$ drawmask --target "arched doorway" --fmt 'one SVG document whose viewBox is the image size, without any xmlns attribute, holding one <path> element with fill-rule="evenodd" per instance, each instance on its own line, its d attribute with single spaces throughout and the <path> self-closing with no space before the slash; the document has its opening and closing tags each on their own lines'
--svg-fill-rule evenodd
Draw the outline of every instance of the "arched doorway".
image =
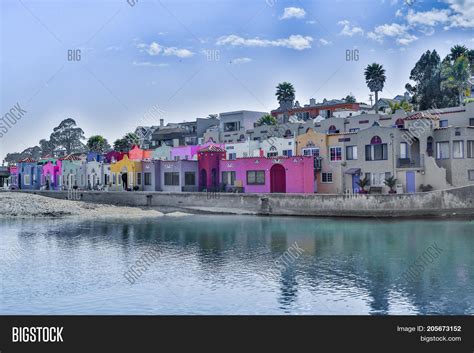
<svg viewBox="0 0 474 353">
<path fill-rule="evenodd" d="M 205 189 L 207 189 L 207 171 L 204 169 L 202 169 L 200 173 L 200 181 L 199 179 L 200 186 L 200 190 L 203 191 Z"/>
<path fill-rule="evenodd" d="M 270 172 L 270 192 L 273 193 L 286 193 L 286 172 L 284 167 L 280 164 L 276 164 L 271 167 Z"/>
<path fill-rule="evenodd" d="M 433 137 L 429 136 L 427 140 L 427 149 L 426 151 L 428 156 L 432 157 L 433 155 Z"/>
<path fill-rule="evenodd" d="M 128 177 L 127 172 L 123 172 L 121 176 L 122 180 L 122 184 L 125 191 L 126 190 L 128 189 Z"/>
</svg>

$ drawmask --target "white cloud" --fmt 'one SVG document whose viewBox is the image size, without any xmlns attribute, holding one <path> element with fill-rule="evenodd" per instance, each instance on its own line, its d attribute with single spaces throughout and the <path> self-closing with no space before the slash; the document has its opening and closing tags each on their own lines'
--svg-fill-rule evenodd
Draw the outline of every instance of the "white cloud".
<svg viewBox="0 0 474 353">
<path fill-rule="evenodd" d="M 395 14 L 396 17 L 402 17 L 403 15 L 402 11 L 399 9 L 398 9 Z"/>
<path fill-rule="evenodd" d="M 151 67 L 165 67 L 169 66 L 169 64 L 163 63 L 159 63 L 157 64 L 149 62 L 141 62 L 133 61 L 132 64 L 134 66 Z"/>
<path fill-rule="evenodd" d="M 300 50 L 311 48 L 311 43 L 313 40 L 313 38 L 309 36 L 296 35 L 292 35 L 287 38 L 273 40 L 261 39 L 257 37 L 248 39 L 235 35 L 229 35 L 227 36 L 223 36 L 219 38 L 216 43 L 218 45 L 245 46 L 246 47 L 283 47 L 291 49 Z"/>
<path fill-rule="evenodd" d="M 452 10 L 454 14 L 450 18 L 451 22 L 448 28 L 455 27 L 470 28 L 474 28 L 474 1 L 470 0 L 444 0 L 445 4 L 446 2 Z"/>
<path fill-rule="evenodd" d="M 309 20 L 305 22 L 308 24 L 312 24 L 310 25 L 315 24 L 316 24 L 316 21 L 314 20 Z"/>
<path fill-rule="evenodd" d="M 385 37 L 389 37 L 396 38 L 396 42 L 400 45 L 408 45 L 419 38 L 414 35 L 408 33 L 408 26 L 402 25 L 395 23 L 391 24 L 386 24 L 375 27 L 373 31 L 368 33 L 367 35 L 369 38 L 382 43 Z"/>
<path fill-rule="evenodd" d="M 348 36 L 352 36 L 358 34 L 363 34 L 364 32 L 362 28 L 357 26 L 352 25 L 349 20 L 338 21 L 338 25 L 342 25 L 344 27 L 343 28 L 340 33 L 340 35 Z"/>
<path fill-rule="evenodd" d="M 411 25 L 435 26 L 439 24 L 443 24 L 449 21 L 450 10 L 446 9 L 438 10 L 440 9 L 433 9 L 429 11 L 421 12 L 416 12 L 410 9 L 406 17 L 407 23 Z"/>
<path fill-rule="evenodd" d="M 190 57 L 194 55 L 194 53 L 187 49 L 182 49 L 174 47 L 165 47 L 161 45 L 156 42 L 153 42 L 148 45 L 143 43 L 137 44 L 137 47 L 141 50 L 147 53 L 151 56 L 163 55 L 164 56 L 176 56 L 180 58 L 186 58 Z"/>
<path fill-rule="evenodd" d="M 230 64 L 244 64 L 249 63 L 253 61 L 251 58 L 245 57 L 241 57 L 243 58 L 238 58 L 231 60 Z"/>
<path fill-rule="evenodd" d="M 332 44 L 332 42 L 327 40 L 323 38 L 320 38 L 319 41 L 320 44 L 324 46 Z"/>
<path fill-rule="evenodd" d="M 121 51 L 123 48 L 120 46 L 110 46 L 105 49 L 108 51 Z"/>
<path fill-rule="evenodd" d="M 286 19 L 295 18 L 300 19 L 305 17 L 306 13 L 304 9 L 302 8 L 293 7 L 289 7 L 284 9 L 284 13 L 283 14 L 280 18 L 281 20 Z"/>
</svg>

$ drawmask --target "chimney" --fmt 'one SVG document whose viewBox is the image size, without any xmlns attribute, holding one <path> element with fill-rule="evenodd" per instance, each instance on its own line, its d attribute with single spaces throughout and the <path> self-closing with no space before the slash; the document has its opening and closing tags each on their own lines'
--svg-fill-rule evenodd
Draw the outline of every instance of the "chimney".
<svg viewBox="0 0 474 353">
<path fill-rule="evenodd" d="M 163 127 L 164 125 L 164 119 L 160 119 L 160 127 Z"/>
<path fill-rule="evenodd" d="M 315 99 L 314 98 L 310 98 L 310 106 L 314 106 L 316 103 Z"/>
</svg>

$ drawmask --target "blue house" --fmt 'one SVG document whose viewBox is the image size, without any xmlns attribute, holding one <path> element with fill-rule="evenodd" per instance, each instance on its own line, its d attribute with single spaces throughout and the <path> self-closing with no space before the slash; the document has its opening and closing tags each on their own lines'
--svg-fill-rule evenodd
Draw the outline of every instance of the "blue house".
<svg viewBox="0 0 474 353">
<path fill-rule="evenodd" d="M 40 174 L 38 174 L 38 166 L 36 161 L 30 158 L 26 158 L 18 161 L 18 188 L 26 190 L 38 190 L 40 187 Z"/>
</svg>

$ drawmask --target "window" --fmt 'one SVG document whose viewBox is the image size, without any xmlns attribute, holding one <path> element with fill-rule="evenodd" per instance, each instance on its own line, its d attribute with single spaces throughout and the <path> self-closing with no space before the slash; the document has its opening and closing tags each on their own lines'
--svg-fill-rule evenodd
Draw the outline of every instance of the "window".
<svg viewBox="0 0 474 353">
<path fill-rule="evenodd" d="M 468 170 L 468 180 L 473 181 L 474 181 L 474 169 L 470 169 L 472 170 Z"/>
<path fill-rule="evenodd" d="M 464 158 L 464 149 L 463 147 L 464 145 L 462 140 L 458 140 L 460 141 L 453 141 L 453 158 L 457 158 L 459 159 Z"/>
<path fill-rule="evenodd" d="M 404 128 L 404 120 L 402 118 L 398 118 L 395 123 L 395 126 L 400 129 Z"/>
<path fill-rule="evenodd" d="M 470 118 L 469 121 L 469 126 L 474 126 L 474 118 Z"/>
<path fill-rule="evenodd" d="M 406 142 L 402 142 L 401 144 L 400 142 L 400 157 L 401 159 L 405 159 L 408 158 L 407 155 L 407 144 Z"/>
<path fill-rule="evenodd" d="M 319 148 L 306 148 L 302 149 L 303 156 L 310 156 L 319 157 Z"/>
<path fill-rule="evenodd" d="M 174 156 L 173 160 L 174 158 L 174 161 L 179 161 L 180 160 L 180 156 Z"/>
<path fill-rule="evenodd" d="M 225 171 L 223 172 L 222 173 L 222 182 L 227 185 L 231 185 L 233 186 L 235 182 L 236 172 L 234 171 Z"/>
<path fill-rule="evenodd" d="M 371 144 L 373 145 L 366 145 L 365 147 L 366 161 L 388 160 L 387 144 L 379 144 L 375 145 Z"/>
<path fill-rule="evenodd" d="M 331 173 L 322 173 L 322 183 L 333 183 L 333 174 Z"/>
<path fill-rule="evenodd" d="M 24 185 L 30 185 L 30 175 L 26 174 L 25 176 L 24 174 Z"/>
<path fill-rule="evenodd" d="M 278 152 L 268 152 L 267 155 L 268 158 L 275 157 L 279 156 L 278 155 Z"/>
<path fill-rule="evenodd" d="M 137 173 L 137 185 L 141 185 L 142 178 L 142 174 L 141 173 Z"/>
<path fill-rule="evenodd" d="M 144 185 L 151 185 L 151 173 L 149 172 L 145 172 L 144 175 Z"/>
<path fill-rule="evenodd" d="M 438 142 L 436 143 L 437 151 L 437 159 L 447 159 L 450 157 L 449 148 L 449 142 Z"/>
<path fill-rule="evenodd" d="M 236 158 L 236 153 L 229 153 L 228 155 L 228 159 L 231 160 L 235 160 Z"/>
<path fill-rule="evenodd" d="M 240 129 L 240 122 L 227 122 L 229 123 L 224 123 L 224 132 L 228 132 L 241 130 Z"/>
<path fill-rule="evenodd" d="M 361 129 L 357 128 L 351 128 L 350 127 L 349 132 L 357 132 Z"/>
<path fill-rule="evenodd" d="M 342 160 L 342 147 L 330 147 L 330 161 L 338 161 Z"/>
<path fill-rule="evenodd" d="M 448 127 L 448 120 L 440 120 L 440 127 Z"/>
<path fill-rule="evenodd" d="M 165 172 L 164 174 L 164 178 L 165 180 L 164 185 L 171 186 L 179 186 L 179 172 Z"/>
<path fill-rule="evenodd" d="M 291 157 L 292 155 L 292 150 L 283 150 L 283 156 Z"/>
<path fill-rule="evenodd" d="M 370 187 L 371 186 L 382 186 L 386 185 L 384 183 L 385 179 L 390 177 L 392 173 L 388 172 L 383 172 L 381 173 L 366 173 L 366 178 L 368 178 Z"/>
<path fill-rule="evenodd" d="M 357 151 L 357 146 L 347 146 L 346 149 L 346 160 L 357 160 L 358 158 L 357 154 L 358 150 Z"/>
<path fill-rule="evenodd" d="M 195 172 L 185 172 L 185 186 L 194 186 L 195 184 Z"/>
<path fill-rule="evenodd" d="M 265 183 L 265 171 L 247 171 L 247 184 L 250 185 L 264 185 Z"/>
<path fill-rule="evenodd" d="M 468 140 L 467 143 L 467 158 L 474 158 L 474 140 Z"/>
<path fill-rule="evenodd" d="M 336 133 L 337 131 L 336 127 L 333 125 L 331 125 L 328 130 L 329 133 Z"/>
</svg>

